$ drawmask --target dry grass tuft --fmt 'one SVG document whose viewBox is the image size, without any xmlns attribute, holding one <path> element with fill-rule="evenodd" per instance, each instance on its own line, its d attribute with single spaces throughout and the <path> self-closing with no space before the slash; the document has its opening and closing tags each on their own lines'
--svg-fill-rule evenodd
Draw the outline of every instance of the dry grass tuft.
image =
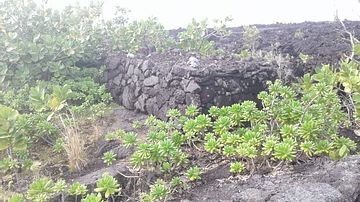
<svg viewBox="0 0 360 202">
<path fill-rule="evenodd" d="M 61 131 L 64 139 L 63 146 L 63 147 L 67 154 L 68 159 L 69 169 L 71 172 L 78 171 L 82 171 L 84 167 L 88 164 L 88 162 L 85 145 L 85 140 L 83 136 L 81 135 L 80 130 L 74 118 L 73 117 L 71 118 L 67 117 L 66 122 L 61 116 L 61 120 L 63 127 Z"/>
</svg>

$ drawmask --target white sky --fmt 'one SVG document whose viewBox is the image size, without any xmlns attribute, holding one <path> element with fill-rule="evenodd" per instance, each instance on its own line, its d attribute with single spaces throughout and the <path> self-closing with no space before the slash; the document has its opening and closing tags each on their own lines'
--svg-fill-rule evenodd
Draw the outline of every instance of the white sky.
<svg viewBox="0 0 360 202">
<path fill-rule="evenodd" d="M 103 9 L 105 18 L 108 19 L 112 17 L 115 11 L 115 4 L 132 10 L 128 15 L 133 20 L 145 19 L 152 15 L 158 18 L 158 21 L 168 29 L 184 27 L 194 18 L 200 21 L 206 17 L 210 20 L 217 18 L 223 19 L 226 15 L 232 15 L 235 19 L 228 26 L 237 26 L 251 24 L 269 24 L 279 22 L 288 23 L 292 22 L 317 21 L 333 21 L 336 9 L 338 9 L 339 19 L 360 20 L 360 3 L 356 0 L 104 0 L 105 4 Z M 76 0 L 48 0 L 49 6 L 60 9 L 69 4 L 76 2 Z M 77 0 L 83 5 L 87 5 L 91 0 Z M 35 0 L 40 2 L 42 0 Z"/>
</svg>

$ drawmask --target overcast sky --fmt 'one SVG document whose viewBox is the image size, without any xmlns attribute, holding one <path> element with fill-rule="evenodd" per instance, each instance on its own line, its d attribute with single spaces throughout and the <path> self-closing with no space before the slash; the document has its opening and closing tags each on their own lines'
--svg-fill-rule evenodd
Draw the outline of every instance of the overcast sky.
<svg viewBox="0 0 360 202">
<path fill-rule="evenodd" d="M 229 26 L 236 26 L 252 24 L 269 24 L 279 22 L 289 23 L 292 22 L 317 21 L 333 21 L 337 8 L 340 19 L 360 20 L 360 3 L 356 0 L 104 0 L 104 17 L 108 19 L 112 17 L 115 11 L 115 4 L 132 10 L 128 15 L 133 20 L 145 19 L 152 15 L 158 18 L 159 22 L 169 29 L 173 28 L 186 27 L 193 17 L 200 21 L 206 17 L 210 19 L 218 18 L 222 19 L 228 15 L 232 15 L 235 19 Z M 76 0 L 48 0 L 48 5 L 60 9 L 66 5 L 76 2 Z M 91 0 L 77 0 L 83 5 L 87 5 Z M 42 0 L 35 0 L 40 2 Z"/>
</svg>

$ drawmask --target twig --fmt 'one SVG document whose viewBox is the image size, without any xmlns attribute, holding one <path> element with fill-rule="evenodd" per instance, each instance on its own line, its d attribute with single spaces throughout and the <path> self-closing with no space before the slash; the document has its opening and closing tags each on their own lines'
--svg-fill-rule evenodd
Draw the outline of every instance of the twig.
<svg viewBox="0 0 360 202">
<path fill-rule="evenodd" d="M 350 39 L 350 41 L 352 48 L 351 56 L 346 56 L 349 58 L 350 58 L 352 61 L 355 53 L 354 51 L 355 43 L 355 42 L 358 43 L 360 42 L 354 37 L 352 33 L 347 30 L 345 25 L 344 24 L 340 19 L 339 21 L 343 27 L 346 34 L 347 33 L 349 35 Z"/>
<path fill-rule="evenodd" d="M 195 143 L 192 141 L 191 141 L 194 147 L 199 151 L 201 151 L 201 149 L 197 147 Z"/>
<path fill-rule="evenodd" d="M 118 174 L 119 174 L 126 178 L 138 178 L 141 176 L 128 176 L 124 174 L 118 170 L 116 170 Z"/>
<path fill-rule="evenodd" d="M 319 94 L 317 94 L 307 105 L 305 108 L 301 119 L 301 123 L 305 122 L 304 121 L 305 116 L 311 105 L 315 100 L 315 99 L 319 97 Z"/>
<path fill-rule="evenodd" d="M 280 160 L 280 163 L 274 167 L 273 168 L 274 170 L 279 168 L 279 166 L 281 170 L 282 166 L 283 162 L 284 163 L 283 159 L 281 162 Z"/>
</svg>

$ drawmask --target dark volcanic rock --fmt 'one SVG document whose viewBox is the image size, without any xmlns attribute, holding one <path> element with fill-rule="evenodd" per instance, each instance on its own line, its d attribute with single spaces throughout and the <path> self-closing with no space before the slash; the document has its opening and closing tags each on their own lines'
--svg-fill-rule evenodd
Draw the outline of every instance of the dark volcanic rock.
<svg viewBox="0 0 360 202">
<path fill-rule="evenodd" d="M 107 88 L 110 91 L 116 102 L 128 109 L 136 110 L 157 116 L 162 119 L 166 119 L 166 113 L 168 109 L 174 108 L 181 109 L 183 104 L 190 105 L 198 105 L 205 113 L 212 105 L 223 106 L 244 101 L 243 98 L 256 100 L 257 94 L 266 88 L 266 81 L 277 79 L 276 66 L 261 60 L 245 61 L 231 61 L 232 65 L 229 67 L 226 61 L 219 62 L 216 64 L 209 60 L 204 59 L 203 65 L 196 69 L 186 66 L 186 58 L 180 56 L 168 58 L 164 55 L 159 55 L 156 57 L 143 59 L 142 64 L 142 68 L 136 73 L 132 70 L 141 59 L 125 59 L 128 66 L 121 66 L 107 69 L 107 74 L 119 72 L 128 72 L 124 77 L 121 73 L 112 77 L 107 83 Z M 145 64 L 155 64 L 152 73 L 148 75 L 141 69 L 148 69 Z M 112 60 L 119 61 L 118 57 L 107 58 L 107 64 L 118 64 Z M 162 67 L 162 63 L 169 63 L 174 60 L 177 61 L 171 68 L 167 67 Z M 133 75 L 128 75 L 130 71 Z"/>
<path fill-rule="evenodd" d="M 288 172 L 284 174 L 279 173 L 275 175 L 256 174 L 249 178 L 225 181 L 221 183 L 214 181 L 199 187 L 192 190 L 192 201 L 222 201 L 245 202 L 251 201 L 262 202 L 266 201 L 277 202 L 287 201 L 292 202 L 355 202 L 360 195 L 360 155 L 354 155 L 338 161 L 332 161 L 323 157 L 315 160 L 307 165 L 298 165 L 301 169 Z"/>
</svg>

